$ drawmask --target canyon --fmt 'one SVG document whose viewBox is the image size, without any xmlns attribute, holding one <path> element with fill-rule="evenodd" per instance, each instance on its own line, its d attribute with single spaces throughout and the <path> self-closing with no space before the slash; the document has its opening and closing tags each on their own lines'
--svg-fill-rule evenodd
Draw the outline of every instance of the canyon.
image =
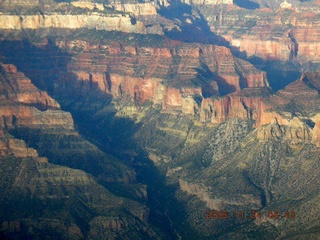
<svg viewBox="0 0 320 240">
<path fill-rule="evenodd" d="M 1 237 L 6 238 L 13 236 L 20 238 L 24 238 L 31 235 L 37 238 L 50 236 L 53 232 L 41 232 L 45 229 L 55 228 L 54 233 L 61 238 L 69 238 L 100 237 L 108 230 L 110 235 L 119 235 L 124 236 L 128 231 L 132 233 L 130 225 L 143 226 L 147 234 L 156 235 L 146 224 L 149 210 L 141 203 L 125 198 L 117 197 L 100 184 L 114 183 L 126 185 L 130 182 L 138 198 L 145 199 L 144 186 L 135 185 L 135 173 L 114 157 L 110 158 L 95 146 L 83 139 L 75 129 L 73 119 L 70 113 L 61 110 L 60 105 L 45 92 L 40 90 L 32 84 L 30 80 L 13 65 L 9 64 L 0 64 L 1 106 L 0 110 L 1 116 L 0 156 L 1 160 L 1 182 L 6 184 L 1 188 L 1 201 L 4 206 L 1 210 Z M 26 210 L 18 204 L 21 200 L 29 204 L 27 217 L 23 217 Z M 50 205 L 59 208 L 59 213 L 54 217 L 50 215 Z M 133 212 L 119 217 L 119 212 L 126 208 Z M 67 214 L 70 210 L 76 216 L 81 210 L 83 215 L 74 218 Z M 43 150 L 50 156 L 50 164 L 47 157 L 43 157 Z M 91 172 L 94 176 L 77 169 L 81 168 Z M 67 165 L 70 167 L 60 166 L 65 159 L 70 159 L 62 165 Z M 99 211 L 99 214 L 88 213 L 88 207 L 90 212 Z M 28 147 L 30 140 L 35 148 Z M 62 198 L 65 202 L 62 208 L 60 202 Z M 26 142 L 20 139 L 28 136 Z M 76 200 L 81 195 L 84 200 Z M 85 156 L 82 148 L 86 149 Z M 87 198 L 94 195 L 94 199 Z M 104 169 L 102 173 L 98 169 Z M 72 210 L 75 205 L 80 204 Z"/>
<path fill-rule="evenodd" d="M 238 1 L 128 2 L 112 2 L 78 1 L 73 2 L 35 1 L 8 1 L 1 1 L 0 28 L 0 160 L 1 182 L 5 183 L 0 189 L 3 205 L 0 209 L 0 237 L 17 239 L 50 237 L 53 233 L 61 239 L 182 239 L 316 239 L 319 235 L 319 189 L 320 109 L 318 59 L 318 22 L 317 1 L 306 2 L 290 1 L 290 5 L 280 5 L 280 1 L 252 1 L 242 6 Z M 211 210 L 229 212 L 229 218 L 222 219 L 207 214 Z M 262 217 L 249 217 L 251 211 L 262 212 Z M 233 213 L 242 211 L 247 215 L 242 218 L 235 217 Z M 278 211 L 280 217 L 270 217 L 270 212 Z M 23 5 L 20 15 L 14 12 Z M 255 5 L 255 10 L 244 9 Z M 283 75 L 273 78 L 279 71 Z"/>
</svg>

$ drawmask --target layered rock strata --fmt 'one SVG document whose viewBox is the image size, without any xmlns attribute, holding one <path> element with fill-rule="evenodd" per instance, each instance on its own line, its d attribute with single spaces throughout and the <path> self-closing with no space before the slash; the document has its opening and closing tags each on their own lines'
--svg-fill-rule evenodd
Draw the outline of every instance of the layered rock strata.
<svg viewBox="0 0 320 240">
<path fill-rule="evenodd" d="M 60 110 L 60 105 L 45 92 L 39 91 L 23 73 L 17 71 L 16 67 L 12 65 L 0 64 L 2 75 L 0 76 L 1 82 L 2 96 L 1 94 L 2 103 L 0 107 L 1 117 L 1 122 L 0 120 L 1 127 L 8 128 L 29 126 L 27 127 L 37 128 L 41 126 L 45 126 L 48 128 L 53 128 L 60 127 L 68 130 L 72 130 L 74 129 L 72 117 L 71 117 L 70 113 L 64 112 Z"/>
<path fill-rule="evenodd" d="M 194 115 L 194 108 L 199 108 L 193 97 L 197 95 L 208 97 L 216 95 L 224 94 L 244 88 L 254 88 L 268 86 L 268 84 L 265 73 L 257 70 L 250 64 L 233 56 L 228 48 L 211 45 L 187 44 L 175 42 L 167 44 L 173 46 L 154 47 L 134 46 L 118 44 L 113 43 L 108 45 L 102 44 L 98 46 L 89 42 L 81 42 L 77 41 L 63 42 L 57 42 L 60 48 L 65 49 L 74 54 L 71 49 L 84 49 L 69 65 L 71 72 L 75 74 L 80 81 L 90 83 L 97 86 L 101 91 L 118 98 L 125 94 L 142 103 L 148 100 L 152 101 L 156 104 L 161 104 L 163 109 L 176 109 L 188 114 Z"/>
<path fill-rule="evenodd" d="M 61 110 L 60 105 L 45 92 L 37 89 L 25 75 L 18 71 L 14 65 L 0 63 L 0 74 L 1 103 L 0 112 L 1 120 L 0 129 L 0 173 L 2 185 L 0 189 L 2 206 L 0 210 L 0 237 L 5 239 L 13 236 L 24 238 L 32 237 L 45 238 L 54 235 L 59 238 L 83 238 L 87 236 L 94 238 L 102 238 L 107 232 L 108 236 L 121 237 L 128 236 L 134 232 L 138 236 L 142 235 L 154 238 L 155 234 L 148 222 L 149 209 L 137 201 L 115 196 L 104 187 L 109 183 L 125 184 L 134 191 L 140 192 L 141 198 L 146 198 L 143 187 L 128 186 L 135 180 L 135 174 L 113 157 L 111 161 L 104 153 L 95 146 L 86 141 L 75 131 L 71 114 Z M 63 166 L 55 165 L 51 162 L 72 166 L 73 169 Z M 133 225 L 141 230 L 133 230 Z M 97 180 L 105 185 L 97 184 Z M 30 144 L 36 148 L 29 148 Z M 28 144 L 20 138 L 27 140 Z"/>
<path fill-rule="evenodd" d="M 89 14 L 67 15 L 60 14 L 36 15 L 10 15 L 0 14 L 0 29 L 12 29 L 16 30 L 29 29 L 57 28 L 62 29 L 69 29 L 90 28 L 111 31 L 118 31 L 138 33 L 145 34 L 149 32 L 142 22 L 136 21 L 133 25 L 132 18 L 128 15 L 113 14 L 111 16 L 93 12 Z"/>
<path fill-rule="evenodd" d="M 50 157 L 51 162 L 65 165 L 70 167 L 82 169 L 94 174 L 103 181 L 112 182 L 123 182 L 127 183 L 136 181 L 134 173 L 117 160 L 114 162 L 110 160 L 108 156 L 95 146 L 85 140 L 75 131 L 73 118 L 69 112 L 62 111 L 59 104 L 45 92 L 41 91 L 32 84 L 30 79 L 26 77 L 23 73 L 19 72 L 14 65 L 1 63 L 0 68 L 0 89 L 2 89 L 0 97 L 1 101 L 0 112 L 0 127 L 20 138 L 26 141 L 40 152 L 41 156 L 45 156 Z M 33 149 L 19 150 L 20 144 L 23 149 L 23 144 L 19 142 L 10 140 L 6 143 L 9 149 L 13 149 L 13 154 L 21 152 L 27 154 L 33 154 Z M 84 147 L 87 151 L 82 151 Z M 100 168 L 104 170 L 96 171 Z M 9 151 L 4 149 L 3 151 Z"/>
<path fill-rule="evenodd" d="M 300 80 L 274 95 L 268 87 L 265 73 L 259 71 L 250 64 L 233 56 L 228 48 L 218 46 L 195 44 L 186 44 L 173 41 L 165 42 L 160 41 L 161 47 L 153 47 L 134 45 L 125 45 L 112 42 L 99 44 L 89 41 L 63 41 L 58 39 L 56 43 L 60 48 L 75 56 L 72 61 L 68 63 L 68 69 L 75 79 L 61 75 L 55 86 L 64 88 L 76 84 L 74 88 L 66 89 L 66 93 L 72 90 L 73 94 L 83 94 L 87 91 L 97 91 L 104 95 L 110 95 L 115 99 L 120 99 L 126 96 L 132 99 L 136 105 L 140 105 L 147 101 L 160 105 L 163 111 L 171 113 L 182 113 L 194 117 L 199 116 L 199 120 L 204 123 L 210 122 L 216 124 L 221 123 L 229 119 L 236 118 L 254 120 L 256 127 L 272 123 L 289 126 L 296 114 L 287 109 L 293 104 L 294 99 L 302 97 L 311 100 L 307 102 L 298 102 L 301 106 L 296 111 L 300 112 L 304 109 L 310 109 L 309 104 L 317 105 L 317 87 L 316 76 L 311 77 L 303 76 Z M 303 113 L 299 118 L 302 122 L 311 120 L 311 113 Z M 129 115 L 137 113 L 137 108 L 128 109 L 123 112 Z M 306 139 L 317 139 L 317 137 L 311 137 L 313 130 L 308 128 Z M 10 125 L 13 121 L 8 115 L 3 121 Z M 38 76 L 45 76 L 46 74 L 34 68 Z M 224 97 L 218 95 L 234 92 Z M 39 55 L 44 60 L 48 57 Z M 52 113 L 50 109 L 46 114 Z M 262 140 L 269 137 L 261 137 Z"/>
<path fill-rule="evenodd" d="M 254 11 L 249 11 L 245 9 L 240 9 L 235 6 L 219 7 L 200 6 L 199 9 L 208 22 L 212 31 L 219 35 L 224 37 L 230 44 L 233 47 L 244 54 L 249 57 L 254 56 L 267 60 L 297 60 L 303 63 L 310 61 L 319 62 L 318 50 L 319 48 L 318 42 L 320 37 L 318 28 L 319 16 L 319 12 L 314 12 L 312 7 L 308 7 L 302 11 L 289 9 L 280 9 L 276 10 L 258 9 Z"/>
</svg>

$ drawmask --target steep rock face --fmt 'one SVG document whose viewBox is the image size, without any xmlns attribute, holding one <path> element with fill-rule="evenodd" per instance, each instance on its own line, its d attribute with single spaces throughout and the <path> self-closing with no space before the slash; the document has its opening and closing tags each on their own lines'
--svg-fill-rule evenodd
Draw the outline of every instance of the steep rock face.
<svg viewBox="0 0 320 240">
<path fill-rule="evenodd" d="M 248 119 L 255 120 L 257 125 L 260 125 L 262 112 L 266 109 L 265 105 L 263 101 L 263 95 L 267 94 L 267 98 L 269 94 L 269 89 L 260 89 L 254 90 L 246 90 L 246 92 L 250 94 L 246 96 L 244 92 L 239 92 L 232 94 L 220 99 L 203 99 L 201 107 L 200 120 L 204 122 L 206 121 L 210 121 L 213 123 L 220 123 L 225 121 L 230 118 L 235 118 Z M 255 97 L 249 95 L 258 95 Z"/>
<path fill-rule="evenodd" d="M 115 98 L 124 95 L 128 95 L 139 102 L 143 102 L 149 100 L 157 104 L 161 104 L 164 109 L 176 108 L 192 114 L 193 110 L 186 104 L 194 102 L 189 98 L 198 94 L 207 97 L 216 94 L 224 94 L 247 87 L 251 88 L 258 87 L 268 86 L 268 84 L 265 73 L 259 71 L 250 64 L 233 56 L 228 48 L 210 45 L 186 44 L 175 42 L 168 42 L 165 46 L 157 48 L 114 44 L 105 45 L 101 44 L 97 46 L 88 42 L 70 41 L 72 42 L 57 42 L 60 47 L 69 51 L 76 47 L 84 50 L 69 64 L 69 69 L 77 76 L 79 80 L 95 85 L 103 92 L 112 94 Z M 86 71 L 80 71 L 77 69 L 86 69 Z"/>
<path fill-rule="evenodd" d="M 2 95 L 2 100 L 7 100 L 19 103 L 23 103 L 29 105 L 34 105 L 41 109 L 60 109 L 60 105 L 45 92 L 38 89 L 32 84 L 30 79 L 29 79 L 22 73 L 17 71 L 16 65 L 8 64 L 0 64 L 1 70 L 5 75 L 1 75 L 1 89 L 6 93 Z"/>
<path fill-rule="evenodd" d="M 320 31 L 319 27 L 315 24 L 310 23 L 315 16 L 311 16 L 307 19 L 304 19 L 306 23 L 296 27 L 293 29 L 291 35 L 297 43 L 298 45 L 297 54 L 297 58 L 302 61 L 307 61 L 318 62 L 320 61 L 318 51 L 319 53 L 320 48 L 319 41 L 320 35 Z"/>
<path fill-rule="evenodd" d="M 123 15 L 114 15 L 110 16 L 97 13 L 90 13 L 92 14 L 74 15 L 68 15 L 56 14 L 41 16 L 43 15 L 24 15 L 20 16 L 14 15 L 8 15 L 0 14 L 0 29 L 13 29 L 17 30 L 26 29 L 56 28 L 63 28 L 72 29 L 85 28 L 83 27 L 105 30 L 112 31 L 116 31 L 131 32 L 145 34 L 147 33 L 147 29 L 142 22 L 138 21 L 134 24 L 132 24 L 131 19 L 129 15 L 121 16 Z"/>
<path fill-rule="evenodd" d="M 283 60 L 296 59 L 303 63 L 310 61 L 319 62 L 319 57 L 317 53 L 319 48 L 318 42 L 320 37 L 317 24 L 319 16 L 319 12 L 315 12 L 312 3 L 307 7 L 302 10 L 296 9 L 280 9 L 276 10 L 258 9 L 254 11 L 250 11 L 233 7 L 201 6 L 199 9 L 208 22 L 212 31 L 219 35 L 223 36 L 234 48 L 248 56 L 256 56 L 266 60 Z"/>
<path fill-rule="evenodd" d="M 255 121 L 255 126 L 257 127 L 274 122 L 277 122 L 281 124 L 288 124 L 290 117 L 287 118 L 283 116 L 276 111 L 272 110 L 272 104 L 270 104 L 270 100 L 273 96 L 271 91 L 269 88 L 265 88 L 249 89 L 249 88 L 228 95 L 224 97 L 218 99 L 212 98 L 207 99 L 203 99 L 201 106 L 200 117 L 200 121 L 205 122 L 210 122 L 215 124 L 224 122 L 228 119 L 237 118 Z"/>
<path fill-rule="evenodd" d="M 7 128 L 16 127 L 23 127 L 27 126 L 35 128 L 42 126 L 49 128 L 61 127 L 67 130 L 72 130 L 74 127 L 72 118 L 70 113 L 61 111 L 58 103 L 49 96 L 46 92 L 40 91 L 32 84 L 30 79 L 26 78 L 25 75 L 17 71 L 16 67 L 12 65 L 2 64 L 0 66 L 1 70 L 0 83 L 0 87 L 3 91 L 1 95 L 2 103 L 0 108 L 1 122 L 0 120 L 1 127 Z"/>
<path fill-rule="evenodd" d="M 313 137 L 312 142 L 318 147 L 320 147 L 320 123 L 318 122 L 317 122 L 313 130 Z"/>
<path fill-rule="evenodd" d="M 111 5 L 115 10 L 132 13 L 133 14 L 136 16 L 141 16 L 156 15 L 157 13 L 157 8 L 155 2 L 148 2 L 144 3 L 136 3 L 132 4 L 128 3 L 120 4 L 115 4 Z"/>
<path fill-rule="evenodd" d="M 231 38 L 231 45 L 239 49 L 239 51 L 244 52 L 249 56 L 257 56 L 267 60 L 274 60 L 278 59 L 283 60 L 287 60 L 291 58 L 294 51 L 295 51 L 294 44 L 290 39 L 285 39 L 285 37 L 282 41 L 274 40 L 264 40 L 258 39 L 254 37 L 251 38 L 246 36 L 242 36 L 244 37 L 240 39 L 235 38 Z"/>
</svg>

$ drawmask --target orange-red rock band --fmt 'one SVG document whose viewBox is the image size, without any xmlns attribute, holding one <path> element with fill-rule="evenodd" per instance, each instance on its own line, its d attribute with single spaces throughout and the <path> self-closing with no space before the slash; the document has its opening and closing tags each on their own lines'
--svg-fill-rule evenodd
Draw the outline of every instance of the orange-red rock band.
<svg viewBox="0 0 320 240">
<path fill-rule="evenodd" d="M 274 220 L 281 219 L 288 219 L 294 220 L 296 217 L 295 211 L 291 210 L 289 210 L 284 212 L 280 212 L 277 210 L 257 211 L 259 210 L 244 211 L 240 210 L 236 211 L 218 210 L 207 210 L 206 213 L 206 219 L 231 219 L 229 218 L 238 219 L 258 219 L 263 217 L 265 218 L 266 217 L 270 219 L 276 219 Z"/>
</svg>

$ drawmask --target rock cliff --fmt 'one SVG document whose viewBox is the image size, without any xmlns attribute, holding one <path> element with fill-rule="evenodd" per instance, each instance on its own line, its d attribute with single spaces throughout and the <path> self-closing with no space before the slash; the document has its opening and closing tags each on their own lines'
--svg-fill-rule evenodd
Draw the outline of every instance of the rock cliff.
<svg viewBox="0 0 320 240">
<path fill-rule="evenodd" d="M 148 32 L 147 29 L 141 21 L 137 21 L 133 24 L 130 16 L 128 15 L 114 14 L 110 16 L 98 13 L 94 13 L 88 14 L 68 15 L 64 14 L 36 15 L 23 15 L 19 16 L 15 15 L 8 15 L 0 14 L 0 29 L 16 29 L 14 30 L 30 29 L 53 28 L 68 29 L 91 28 L 96 29 L 112 31 L 118 31 L 138 33 L 145 34 Z"/>
<path fill-rule="evenodd" d="M 119 4 L 117 3 L 110 5 L 110 6 L 116 10 L 130 13 L 136 16 L 141 16 L 156 15 L 157 13 L 157 7 L 155 2 L 147 2 L 143 3 L 136 3 L 132 4 L 128 3 Z"/>
<path fill-rule="evenodd" d="M 158 46 L 154 47 L 149 46 L 144 43 L 136 44 L 136 35 L 129 36 L 119 35 L 124 37 L 125 44 L 115 42 L 111 39 L 104 42 L 82 38 L 82 40 L 63 40 L 58 38 L 54 44 L 64 51 L 74 56 L 67 66 L 69 73 L 61 73 L 59 78 L 55 79 L 54 87 L 61 90 L 50 90 L 56 92 L 68 92 L 80 96 L 84 95 L 87 91 L 94 92 L 111 97 L 115 100 L 127 97 L 132 100 L 133 106 L 124 108 L 122 114 L 129 116 L 137 115 L 138 107 L 148 101 L 160 106 L 165 113 L 182 113 L 197 119 L 199 117 L 200 122 L 217 124 L 222 123 L 229 119 L 236 118 L 254 121 L 256 127 L 274 123 L 292 128 L 291 125 L 294 121 L 296 115 L 301 122 L 309 121 L 318 110 L 312 106 L 318 106 L 318 90 L 317 75 L 304 75 L 294 83 L 274 94 L 269 87 L 265 73 L 258 70 L 249 63 L 233 56 L 228 48 L 219 46 L 202 44 L 188 44 L 170 40 L 161 37 L 154 39 Z M 39 64 L 36 59 L 35 65 L 29 65 L 29 70 L 40 85 L 45 85 L 43 77 L 47 74 L 38 69 Z M 313 137 L 313 143 L 317 144 L 312 128 L 308 127 L 301 133 L 291 133 L 292 136 L 298 136 L 310 143 Z M 14 61 L 16 57 L 22 60 L 27 56 L 20 55 L 18 56 L 8 56 L 9 61 Z M 25 51 L 24 46 L 20 43 L 13 48 L 21 52 Z M 44 62 L 49 61 L 47 56 L 39 52 L 38 57 Z M 51 65 L 46 71 L 56 71 L 57 66 Z M 270 133 L 263 133 L 259 139 L 265 140 Z M 300 140 L 289 137 L 294 142 L 298 143 Z M 295 113 L 290 109 L 295 105 Z M 13 120 L 6 119 L 8 125 Z M 100 32 L 92 32 L 99 36 Z M 51 58 L 52 63 L 58 61 Z M 4 46 L 8 49 L 14 46 Z M 309 99 L 304 102 L 299 99 Z"/>
<path fill-rule="evenodd" d="M 228 48 L 213 45 L 187 44 L 162 39 L 159 43 L 162 47 L 135 46 L 115 43 L 97 45 L 90 42 L 68 41 L 57 41 L 59 47 L 78 56 L 70 63 L 69 68 L 77 77 L 81 81 L 95 85 L 103 92 L 117 98 L 128 95 L 141 103 L 147 100 L 152 101 L 156 104 L 161 104 L 164 109 L 175 108 L 185 112 L 193 114 L 192 105 L 198 107 L 194 99 L 196 95 L 206 97 L 222 95 L 245 88 L 256 88 L 268 86 L 266 74 L 256 69 L 250 64 L 233 56 Z M 80 53 L 74 52 L 73 49 L 84 49 Z"/>
<path fill-rule="evenodd" d="M 22 158 L 31 157 L 37 161 L 40 162 L 47 162 L 47 158 L 41 157 L 39 157 L 37 152 L 35 149 L 29 148 L 27 147 L 25 142 L 21 140 L 16 139 L 8 134 L 5 130 L 1 129 L 0 132 L 0 155 L 3 157 L 10 155 L 11 155 L 18 158 Z"/>
<path fill-rule="evenodd" d="M 277 59 L 284 60 L 294 59 L 304 63 L 310 61 L 319 62 L 319 58 L 317 52 L 319 47 L 317 44 L 319 37 L 317 24 L 319 15 L 319 12 L 314 12 L 310 6 L 303 10 L 279 9 L 275 10 L 257 9 L 254 11 L 250 11 L 243 9 L 239 9 L 236 7 L 201 6 L 199 9 L 207 21 L 212 31 L 219 35 L 223 36 L 234 48 L 250 57 L 256 56 L 266 60 L 273 60 Z"/>
<path fill-rule="evenodd" d="M 16 67 L 12 65 L 2 64 L 0 66 L 0 70 L 2 74 L 0 78 L 1 80 L 1 89 L 3 90 L 1 95 L 2 103 L 0 108 L 1 116 L 1 127 L 5 128 L 20 127 L 27 126 L 33 128 L 37 128 L 42 126 L 46 126 L 46 128 L 57 128 L 55 127 L 63 128 L 67 130 L 72 130 L 74 127 L 72 118 L 70 114 L 60 110 L 60 105 L 47 94 L 46 92 L 40 91 L 32 84 L 30 79 L 26 78 L 25 75 L 17 71 Z"/>
</svg>

